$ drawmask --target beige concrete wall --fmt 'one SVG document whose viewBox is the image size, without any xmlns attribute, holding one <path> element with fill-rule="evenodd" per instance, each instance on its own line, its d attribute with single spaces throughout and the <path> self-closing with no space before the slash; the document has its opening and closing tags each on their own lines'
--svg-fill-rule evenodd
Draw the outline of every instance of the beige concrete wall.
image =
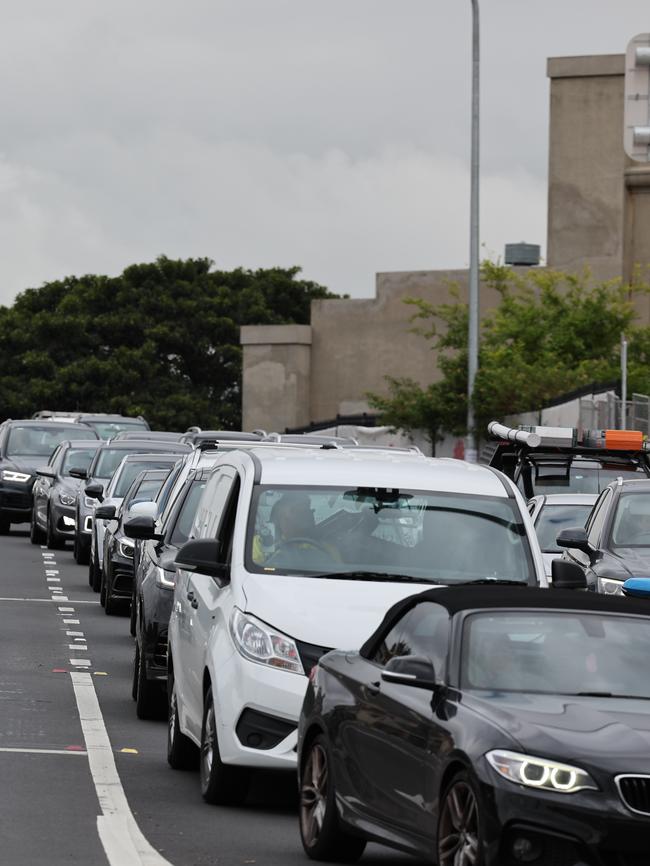
<svg viewBox="0 0 650 866">
<path fill-rule="evenodd" d="M 243 347 L 243 430 L 262 428 L 271 431 L 283 431 L 287 427 L 301 426 L 309 422 L 309 405 L 311 382 L 311 327 L 299 325 L 277 326 L 245 326 L 241 328 L 241 343 Z"/>
<path fill-rule="evenodd" d="M 568 270 L 579 270 L 587 262 L 597 278 L 610 279 L 621 275 L 623 266 L 624 187 L 623 178 L 626 162 L 623 145 L 624 75 L 624 55 L 552 58 L 547 62 L 550 80 L 549 184 L 547 258 L 548 266 Z"/>
<path fill-rule="evenodd" d="M 312 376 L 310 413 L 313 420 L 322 420 L 368 410 L 367 391 L 386 393 L 385 376 L 412 378 L 424 385 L 439 378 L 435 353 L 431 349 L 429 341 L 411 332 L 410 318 L 416 310 L 404 302 L 408 298 L 422 298 L 435 304 L 453 300 L 451 289 L 456 284 L 462 298 L 467 298 L 467 271 L 386 272 L 377 275 L 377 295 L 373 299 L 321 300 L 312 302 Z M 497 294 L 482 287 L 481 302 L 483 312 L 497 303 Z"/>
</svg>

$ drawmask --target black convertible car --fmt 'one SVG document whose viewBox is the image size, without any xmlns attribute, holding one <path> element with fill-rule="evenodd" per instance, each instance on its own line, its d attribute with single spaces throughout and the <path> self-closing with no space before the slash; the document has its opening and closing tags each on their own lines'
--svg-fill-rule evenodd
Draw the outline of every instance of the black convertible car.
<svg viewBox="0 0 650 866">
<path fill-rule="evenodd" d="M 650 854 L 650 607 L 641 600 L 570 591 L 526 588 L 460 587 L 430 590 L 397 603 L 359 652 L 330 651 L 312 671 L 299 727 L 300 830 L 305 851 L 313 860 L 357 860 L 369 839 L 428 858 L 440 866 L 648 866 Z"/>
</svg>

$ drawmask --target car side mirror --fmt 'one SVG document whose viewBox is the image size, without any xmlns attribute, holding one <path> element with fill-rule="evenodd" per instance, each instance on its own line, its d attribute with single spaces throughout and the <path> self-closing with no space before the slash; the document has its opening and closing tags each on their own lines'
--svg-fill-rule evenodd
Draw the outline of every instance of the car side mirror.
<svg viewBox="0 0 650 866">
<path fill-rule="evenodd" d="M 435 690 L 437 686 L 435 679 L 434 667 L 431 661 L 425 657 L 413 656 L 399 656 L 389 660 L 381 673 L 381 679 L 386 682 L 430 690 Z"/>
<path fill-rule="evenodd" d="M 650 578 L 630 578 L 624 582 L 622 588 L 623 595 L 628 597 L 643 598 L 650 601 Z"/>
<path fill-rule="evenodd" d="M 228 566 L 218 560 L 221 554 L 221 545 L 218 539 L 196 539 L 186 542 L 178 551 L 175 561 L 176 567 L 185 570 L 194 571 L 214 577 L 223 579 L 227 577 Z"/>
<path fill-rule="evenodd" d="M 591 557 L 594 551 L 588 540 L 586 530 L 580 527 L 568 528 L 561 531 L 557 536 L 556 543 L 560 547 L 579 550 L 587 554 Z"/>
<path fill-rule="evenodd" d="M 55 478 L 57 474 L 49 467 L 41 467 L 36 470 L 36 475 L 40 477 Z"/>
<path fill-rule="evenodd" d="M 73 467 L 69 469 L 68 474 L 71 478 L 72 477 L 84 480 L 88 477 L 86 469 L 78 467 Z"/>
<path fill-rule="evenodd" d="M 104 490 L 102 484 L 98 482 L 93 482 L 85 486 L 85 493 L 89 498 L 98 500 L 102 502 Z"/>
<path fill-rule="evenodd" d="M 585 573 L 581 567 L 575 563 L 560 559 L 554 559 L 551 564 L 552 574 L 552 587 L 558 589 L 569 589 L 582 590 L 587 589 L 588 584 Z"/>
<path fill-rule="evenodd" d="M 123 524 L 123 531 L 126 536 L 133 539 L 148 540 L 160 540 L 163 536 L 156 533 L 156 527 L 154 518 L 149 515 L 136 515 L 128 518 Z"/>
<path fill-rule="evenodd" d="M 112 520 L 115 518 L 116 511 L 116 507 L 112 505 L 101 505 L 95 509 L 94 514 L 95 519 Z"/>
<path fill-rule="evenodd" d="M 144 516 L 150 517 L 155 520 L 158 516 L 158 507 L 156 503 L 150 500 L 141 500 L 132 504 L 128 509 L 128 513 L 129 517 Z"/>
</svg>

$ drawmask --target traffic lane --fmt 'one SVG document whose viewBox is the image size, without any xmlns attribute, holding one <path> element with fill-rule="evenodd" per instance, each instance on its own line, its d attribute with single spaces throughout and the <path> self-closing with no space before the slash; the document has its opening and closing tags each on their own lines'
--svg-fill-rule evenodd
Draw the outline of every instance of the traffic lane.
<svg viewBox="0 0 650 866">
<path fill-rule="evenodd" d="M 2 842 L 1 861 L 17 866 L 32 864 L 106 864 L 106 859 L 95 829 L 99 808 L 83 747 L 84 741 L 68 671 L 70 658 L 68 629 L 47 587 L 41 549 L 31 546 L 23 536 L 13 535 L 0 539 L 0 645 L 2 650 L 0 673 L 0 835 Z"/>
<path fill-rule="evenodd" d="M 175 866 L 210 864 L 228 866 L 253 860 L 266 866 L 311 863 L 302 850 L 298 828 L 296 783 L 294 773 L 264 773 L 257 776 L 246 806 L 239 808 L 212 807 L 204 803 L 200 795 L 198 773 L 173 771 L 166 762 L 166 723 L 138 721 L 131 695 L 134 644 L 129 632 L 128 616 L 107 616 L 101 607 L 89 605 L 77 610 L 88 639 L 89 656 L 95 673 L 105 674 L 94 679 L 106 725 L 116 756 L 117 767 L 134 815 L 148 841 Z M 64 588 L 71 598 L 92 601 L 99 597 L 89 588 L 87 568 L 76 565 L 70 551 L 56 553 Z M 418 865 L 418 861 L 380 846 L 370 845 L 362 861 L 369 866 Z"/>
</svg>

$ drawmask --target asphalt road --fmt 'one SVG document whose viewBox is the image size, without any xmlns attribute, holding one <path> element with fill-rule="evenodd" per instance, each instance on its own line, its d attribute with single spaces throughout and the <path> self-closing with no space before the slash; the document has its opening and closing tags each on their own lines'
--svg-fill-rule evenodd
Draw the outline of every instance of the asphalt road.
<svg viewBox="0 0 650 866">
<path fill-rule="evenodd" d="M 133 647 L 126 617 L 107 617 L 87 582 L 87 569 L 76 565 L 69 550 L 51 551 L 30 544 L 27 533 L 14 530 L 10 536 L 0 537 L 0 860 L 1 866 L 60 866 L 79 863 L 88 866 L 230 866 L 236 864 L 287 866 L 312 862 L 303 853 L 298 834 L 296 785 L 293 774 L 260 774 L 244 808 L 209 807 L 201 800 L 197 773 L 171 771 L 166 761 L 166 723 L 138 721 L 131 698 Z M 371 844 L 360 862 L 369 866 L 418 866 L 418 861 Z"/>
</svg>

